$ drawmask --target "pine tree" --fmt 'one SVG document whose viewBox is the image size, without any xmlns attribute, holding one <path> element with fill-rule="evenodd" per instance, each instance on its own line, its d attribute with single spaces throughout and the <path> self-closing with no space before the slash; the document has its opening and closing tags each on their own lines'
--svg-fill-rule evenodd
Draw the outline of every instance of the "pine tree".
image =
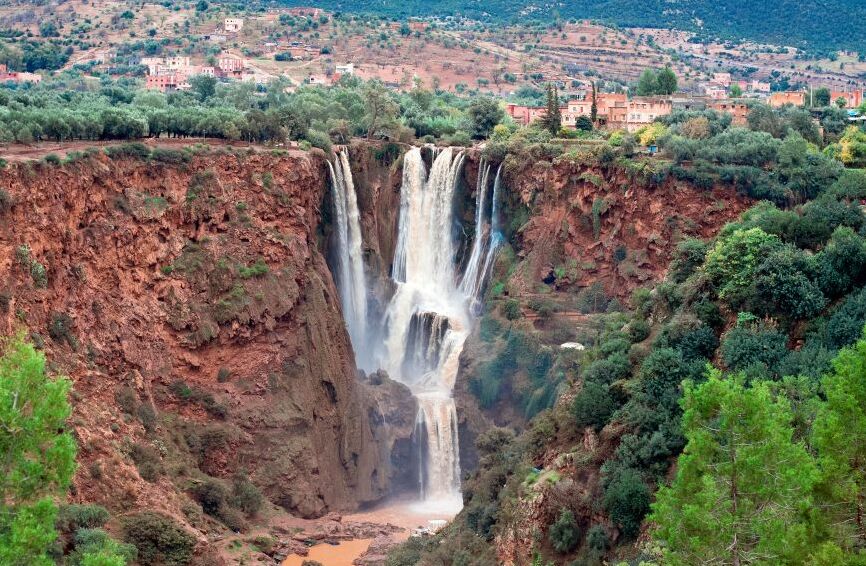
<svg viewBox="0 0 866 566">
<path fill-rule="evenodd" d="M 774 398 L 766 382 L 747 389 L 742 376 L 723 378 L 718 370 L 713 370 L 706 382 L 698 386 L 685 382 L 683 428 L 688 444 L 678 461 L 677 474 L 671 486 L 659 489 L 650 520 L 656 523 L 655 536 L 665 544 L 665 564 L 675 565 L 698 564 L 804 564 L 813 547 L 809 526 L 802 520 L 800 511 L 809 507 L 812 487 L 817 478 L 817 468 L 803 445 L 793 440 L 792 414 L 787 400 Z"/>
<path fill-rule="evenodd" d="M 558 92 L 552 83 L 548 83 L 547 89 L 546 112 L 542 122 L 545 128 L 554 136 L 558 135 L 561 128 L 561 115 Z"/>
<path fill-rule="evenodd" d="M 830 504 L 826 506 L 830 524 L 835 526 L 836 538 L 843 547 L 866 546 L 866 444 L 866 340 L 859 340 L 857 344 L 841 352 L 834 361 L 834 371 L 823 379 L 822 386 L 827 401 L 820 409 L 813 425 L 813 446 L 818 450 L 818 461 L 822 476 L 816 491 L 822 500 Z"/>
<path fill-rule="evenodd" d="M 45 376 L 45 357 L 17 336 L 0 343 L 4 355 L 0 359 L 0 452 L 4 455 L 0 462 L 0 564 L 21 565 L 54 565 L 47 551 L 56 537 L 54 526 L 56 508 L 52 498 L 65 492 L 69 485 L 75 468 L 75 441 L 69 432 L 61 432 L 71 411 L 67 398 L 70 387 L 69 380 L 61 378 L 51 380 Z"/>
<path fill-rule="evenodd" d="M 592 84 L 592 96 L 591 113 L 590 118 L 593 124 L 597 123 L 598 116 L 597 99 L 597 93 L 596 84 L 594 81 Z"/>
</svg>

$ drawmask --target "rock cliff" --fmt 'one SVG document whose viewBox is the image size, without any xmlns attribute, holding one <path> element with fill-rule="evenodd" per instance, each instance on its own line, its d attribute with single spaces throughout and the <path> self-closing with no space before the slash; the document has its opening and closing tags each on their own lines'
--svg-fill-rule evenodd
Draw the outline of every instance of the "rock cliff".
<svg viewBox="0 0 866 566">
<path fill-rule="evenodd" d="M 390 489 L 389 436 L 383 431 L 380 404 L 409 394 L 386 380 L 358 380 L 335 286 L 316 238 L 327 181 L 323 154 L 202 150 L 196 153 L 164 152 L 147 161 L 136 155 L 93 153 L 59 166 L 36 162 L 12 164 L 0 172 L 0 187 L 9 203 L 0 212 L 0 324 L 4 333 L 25 331 L 47 352 L 53 368 L 74 380 L 74 411 L 72 424 L 79 441 L 79 465 L 72 499 L 103 504 L 114 511 L 148 508 L 168 512 L 198 528 L 183 490 L 203 472 L 223 479 L 243 470 L 268 498 L 291 512 L 309 518 L 334 509 L 351 509 L 381 499 Z M 143 452 L 159 454 L 154 463 L 135 460 Z"/>
</svg>

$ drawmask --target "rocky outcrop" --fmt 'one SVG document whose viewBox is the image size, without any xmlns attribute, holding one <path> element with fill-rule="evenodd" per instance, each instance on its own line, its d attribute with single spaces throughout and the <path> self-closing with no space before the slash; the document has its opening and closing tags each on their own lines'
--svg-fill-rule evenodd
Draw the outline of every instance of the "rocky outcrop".
<svg viewBox="0 0 866 566">
<path fill-rule="evenodd" d="M 95 153 L 67 164 L 19 163 L 0 171 L 0 188 L 13 204 L 0 209 L 0 322 L 3 333 L 26 331 L 47 353 L 54 369 L 72 376 L 75 394 L 72 424 L 79 441 L 80 466 L 75 481 L 74 499 L 101 503 L 115 511 L 155 507 L 187 521 L 185 487 L 197 466 L 212 476 L 228 478 L 243 469 L 273 502 L 302 517 L 318 516 L 332 509 L 348 510 L 380 499 L 390 490 L 386 435 L 376 415 L 393 385 L 359 384 L 333 281 L 315 238 L 327 182 L 321 153 L 266 153 L 241 150 L 162 154 L 161 160 Z M 129 456 L 134 445 L 148 445 L 160 455 L 155 476 L 146 481 Z"/>
</svg>

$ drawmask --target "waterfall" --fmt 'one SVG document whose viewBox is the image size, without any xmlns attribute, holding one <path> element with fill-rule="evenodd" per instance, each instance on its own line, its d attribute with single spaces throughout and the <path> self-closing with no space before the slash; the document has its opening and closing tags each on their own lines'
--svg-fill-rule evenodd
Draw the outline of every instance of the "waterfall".
<svg viewBox="0 0 866 566">
<path fill-rule="evenodd" d="M 461 291 L 469 297 L 475 297 L 477 293 L 477 287 L 485 244 L 484 218 L 485 198 L 487 189 L 490 166 L 482 156 L 479 166 L 476 188 L 475 235 L 471 252 L 460 286 Z"/>
<path fill-rule="evenodd" d="M 491 166 L 482 159 L 476 188 L 475 237 L 465 272 L 460 278 L 455 268 L 454 201 L 466 155 L 452 148 L 431 148 L 432 164 L 428 170 L 420 148 L 413 148 L 404 155 L 397 240 L 391 277 L 396 287 L 384 311 L 382 323 L 383 340 L 372 339 L 368 318 L 367 287 L 365 280 L 357 200 L 346 151 L 342 152 L 331 168 L 338 250 L 337 280 L 346 321 L 359 366 L 369 370 L 383 368 L 395 379 L 409 387 L 418 404 L 414 435 L 419 459 L 419 492 L 425 509 L 455 512 L 461 507 L 458 429 L 456 406 L 452 395 L 459 367 L 459 358 L 469 331 L 473 311 L 477 305 L 501 240 L 497 215 L 502 166 L 497 169 L 490 205 L 488 199 Z"/>
<path fill-rule="evenodd" d="M 485 233 L 483 217 L 490 167 L 482 158 L 476 189 L 476 224 L 475 237 L 469 261 L 460 284 L 460 288 L 469 301 L 472 313 L 480 310 L 480 301 L 486 281 L 492 269 L 496 254 L 502 241 L 502 236 L 499 230 L 498 219 L 498 202 L 501 183 L 502 163 L 497 169 L 493 185 L 493 193 L 491 199 L 491 210 L 489 228 Z"/>
<path fill-rule="evenodd" d="M 455 248 L 452 234 L 454 197 L 466 155 L 449 148 L 436 152 L 428 176 L 420 148 L 414 148 L 405 154 L 397 245 L 392 276 L 398 286 L 386 312 L 383 364 L 392 376 L 410 387 L 418 402 L 419 410 L 416 421 L 416 436 L 419 442 L 420 474 L 420 493 L 426 506 L 456 510 L 461 506 L 459 451 L 456 410 L 452 393 L 458 369 L 459 356 L 468 332 L 469 320 L 465 297 L 458 287 L 454 264 Z"/>
<path fill-rule="evenodd" d="M 334 164 L 328 163 L 330 172 L 336 223 L 336 235 L 338 250 L 337 284 L 345 321 L 356 356 L 357 366 L 370 371 L 366 329 L 367 325 L 367 287 L 364 270 L 360 218 L 355 188 L 347 152 L 341 150 Z"/>
</svg>

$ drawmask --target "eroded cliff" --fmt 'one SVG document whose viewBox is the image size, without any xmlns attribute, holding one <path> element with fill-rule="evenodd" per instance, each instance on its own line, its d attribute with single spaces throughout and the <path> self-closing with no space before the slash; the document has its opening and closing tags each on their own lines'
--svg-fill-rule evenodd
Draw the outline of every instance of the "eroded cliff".
<svg viewBox="0 0 866 566">
<path fill-rule="evenodd" d="M 293 513 L 308 517 L 377 501 L 388 493 L 391 474 L 380 406 L 408 393 L 380 379 L 357 380 L 351 348 L 343 325 L 334 283 L 315 238 L 327 183 L 323 154 L 301 152 L 201 151 L 197 153 L 164 152 L 150 161 L 118 151 L 110 158 L 99 152 L 59 166 L 35 162 L 12 165 L 0 172 L 0 186 L 11 204 L 0 211 L 0 309 L 4 334 L 24 330 L 46 351 L 54 369 L 74 379 L 73 427 L 78 438 L 80 466 L 75 479 L 74 500 L 99 503 L 117 512 L 142 508 L 164 510 L 203 532 L 209 528 L 185 494 L 204 474 L 227 479 L 243 471 L 269 499 Z"/>
</svg>

